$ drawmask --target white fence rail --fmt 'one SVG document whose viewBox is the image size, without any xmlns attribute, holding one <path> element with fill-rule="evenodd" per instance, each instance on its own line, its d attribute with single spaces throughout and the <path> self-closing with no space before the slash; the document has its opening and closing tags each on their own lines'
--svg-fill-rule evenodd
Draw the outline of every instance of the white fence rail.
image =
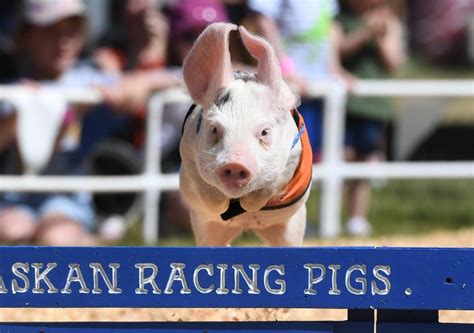
<svg viewBox="0 0 474 333">
<path fill-rule="evenodd" d="M 461 178 L 474 178 L 474 161 L 468 162 L 391 162 L 369 163 L 345 163 L 342 156 L 344 128 L 346 93 L 344 86 L 336 82 L 322 82 L 312 85 L 311 96 L 321 96 L 325 98 L 325 107 L 323 149 L 323 162 L 314 166 L 313 181 L 321 180 L 321 202 L 320 233 L 321 237 L 336 237 L 341 232 L 341 198 L 344 179 L 357 178 L 396 178 L 400 179 L 425 178 L 442 178 L 446 179 Z M 136 192 L 144 192 L 144 210 L 143 237 L 148 244 L 158 241 L 159 209 L 158 203 L 162 191 L 179 189 L 179 178 L 177 174 L 162 174 L 160 167 L 161 154 L 160 147 L 160 140 L 163 106 L 168 103 L 184 102 L 190 99 L 179 90 L 173 89 L 158 93 L 151 97 L 149 104 L 144 172 L 140 175 L 128 176 L 86 176 L 82 177 L 72 176 L 0 176 L 0 191 L 19 191 L 42 192 L 46 191 Z M 474 97 L 474 80 L 390 80 L 382 81 L 362 80 L 354 86 L 353 95 L 374 96 L 451 97 Z M 64 96 L 71 102 L 92 104 L 100 102 L 100 96 L 93 90 L 64 90 Z M 0 86 L 0 99 L 7 99 L 17 91 L 17 87 Z"/>
</svg>

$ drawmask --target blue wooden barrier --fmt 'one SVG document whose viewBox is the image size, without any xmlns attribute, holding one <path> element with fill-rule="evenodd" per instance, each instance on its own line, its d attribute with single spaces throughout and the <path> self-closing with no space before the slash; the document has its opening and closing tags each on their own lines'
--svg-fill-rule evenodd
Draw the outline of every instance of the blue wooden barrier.
<svg viewBox="0 0 474 333">
<path fill-rule="evenodd" d="M 233 332 L 239 330 L 250 332 L 330 332 L 353 333 L 374 331 L 374 309 L 377 309 L 377 332 L 386 333 L 434 332 L 473 333 L 473 324 L 438 324 L 438 310 L 474 310 L 474 249 L 406 248 L 214 248 L 101 247 L 95 248 L 17 247 L 0 247 L 0 308 L 80 308 L 84 307 L 181 308 L 268 308 L 333 308 L 348 309 L 348 320 L 331 322 L 227 322 L 80 323 L 0 323 L 0 332 L 36 333 L 75 332 Z"/>
</svg>

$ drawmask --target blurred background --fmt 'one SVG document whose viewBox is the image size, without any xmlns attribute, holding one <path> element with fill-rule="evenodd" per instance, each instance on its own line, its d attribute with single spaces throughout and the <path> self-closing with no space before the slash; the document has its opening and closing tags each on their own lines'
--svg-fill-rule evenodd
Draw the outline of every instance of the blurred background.
<svg viewBox="0 0 474 333">
<path fill-rule="evenodd" d="M 146 121 L 150 113 L 149 98 L 161 92 L 180 88 L 180 67 L 194 41 L 207 25 L 214 22 L 233 22 L 266 37 L 275 47 L 283 75 L 302 99 L 300 110 L 305 117 L 317 165 L 325 160 L 323 148 L 325 99 L 314 93 L 314 88 L 334 81 L 340 82 L 350 95 L 343 105 L 346 111 L 342 158 L 349 162 L 464 162 L 465 176 L 440 179 L 352 179 L 346 182 L 342 194 L 340 235 L 356 238 L 392 235 L 419 235 L 434 231 L 467 233 L 474 247 L 474 0 L 306 0 L 100 0 L 27 0 L 0 2 L 0 244 L 87 245 L 102 244 L 141 245 L 147 232 L 143 229 L 144 207 L 159 210 L 155 227 L 159 229 L 159 245 L 192 245 L 193 240 L 186 208 L 177 191 L 164 191 L 152 208 L 141 193 L 47 191 L 39 189 L 24 191 L 12 189 L 10 176 L 90 176 L 139 175 L 145 171 L 147 151 Z M 362 80 L 428 80 L 436 88 L 436 82 L 452 82 L 467 92 L 454 97 L 418 96 L 375 97 L 357 96 Z M 173 175 L 180 169 L 178 149 L 182 122 L 190 104 L 189 99 L 164 105 L 158 144 L 161 172 Z M 307 239 L 320 238 L 320 182 L 315 182 L 308 205 Z M 246 52 L 237 36 L 232 34 L 230 48 L 235 69 L 252 71 L 256 64 Z M 239 244 L 254 243 L 253 235 L 247 235 Z"/>
</svg>

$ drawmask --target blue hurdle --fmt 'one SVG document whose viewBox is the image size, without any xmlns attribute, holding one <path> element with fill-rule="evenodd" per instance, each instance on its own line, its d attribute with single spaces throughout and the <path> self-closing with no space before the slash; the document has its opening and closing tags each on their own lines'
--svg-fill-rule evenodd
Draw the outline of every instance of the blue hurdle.
<svg viewBox="0 0 474 333">
<path fill-rule="evenodd" d="M 305 322 L 162 322 L 135 323 L 131 322 L 0 323 L 0 332 L 37 333 L 76 332 L 80 333 L 123 332 L 260 332 L 294 332 L 345 333 L 374 332 L 374 324 L 378 333 L 413 332 L 473 333 L 474 324 L 438 323 L 438 310 L 474 310 L 474 248 L 375 248 L 371 247 L 303 248 L 195 248 L 127 247 L 58 248 L 52 247 L 0 247 L 0 308 L 106 308 L 110 307 L 155 308 L 325 308 L 349 309 L 347 321 Z"/>
</svg>

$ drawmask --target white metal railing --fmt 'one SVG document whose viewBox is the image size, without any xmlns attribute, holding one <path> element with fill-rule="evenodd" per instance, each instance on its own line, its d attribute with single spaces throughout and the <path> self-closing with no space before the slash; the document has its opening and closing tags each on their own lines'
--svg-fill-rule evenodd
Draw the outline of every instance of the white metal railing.
<svg viewBox="0 0 474 333">
<path fill-rule="evenodd" d="M 401 179 L 422 178 L 474 178 L 474 161 L 466 162 L 403 162 L 351 163 L 345 162 L 342 155 L 344 130 L 346 91 L 345 86 L 338 82 L 320 82 L 311 86 L 309 95 L 325 97 L 323 152 L 324 161 L 314 166 L 313 181 L 321 180 L 321 200 L 320 233 L 322 237 L 335 237 L 341 233 L 341 208 L 342 188 L 344 179 L 357 178 L 397 178 Z M 149 101 L 144 172 L 140 175 L 128 176 L 80 176 L 0 176 L 0 191 L 66 191 L 119 192 L 143 192 L 145 197 L 144 204 L 144 215 L 143 238 L 146 243 L 150 244 L 158 241 L 159 209 L 158 203 L 162 191 L 179 189 L 179 174 L 162 174 L 159 161 L 161 160 L 160 141 L 163 107 L 166 103 L 190 102 L 189 98 L 177 88 L 154 94 Z M 373 96 L 459 97 L 474 97 L 474 80 L 386 80 L 382 81 L 362 80 L 354 85 L 352 93 L 356 95 Z M 92 90 L 65 90 L 63 94 L 68 101 L 83 104 L 94 104 L 100 102 L 100 95 Z M 0 86 L 0 99 L 7 99 L 19 88 Z"/>
</svg>

